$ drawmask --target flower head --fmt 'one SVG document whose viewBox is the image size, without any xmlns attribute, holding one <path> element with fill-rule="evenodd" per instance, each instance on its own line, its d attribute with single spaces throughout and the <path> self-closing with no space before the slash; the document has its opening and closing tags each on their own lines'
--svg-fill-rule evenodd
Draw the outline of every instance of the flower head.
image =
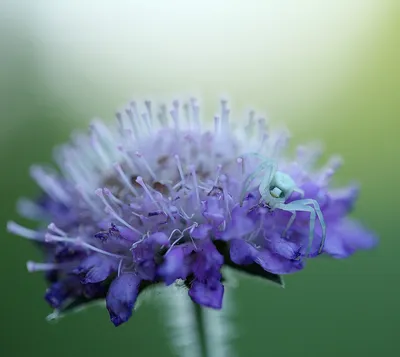
<svg viewBox="0 0 400 357">
<path fill-rule="evenodd" d="M 58 148 L 54 154 L 61 172 L 45 167 L 34 166 L 30 172 L 44 192 L 38 201 L 22 200 L 19 205 L 20 214 L 49 224 L 47 228 L 31 230 L 12 222 L 8 224 L 9 231 L 37 242 L 44 253 L 45 263 L 28 262 L 29 271 L 45 271 L 49 286 L 44 297 L 53 308 L 62 311 L 79 304 L 105 298 L 111 321 L 117 326 L 129 319 L 139 293 L 148 286 L 161 283 L 169 285 L 181 280 L 188 289 L 188 294 L 195 303 L 217 309 L 222 307 L 224 289 L 221 268 L 225 265 L 278 282 L 279 275 L 292 273 L 304 268 L 305 260 L 326 253 L 337 258 L 345 258 L 360 249 L 369 249 L 375 245 L 376 238 L 360 225 L 347 217 L 356 199 L 358 191 L 356 187 L 334 190 L 329 188 L 330 180 L 340 162 L 335 158 L 322 169 L 313 169 L 319 153 L 313 146 L 298 148 L 295 160 L 286 160 L 283 154 L 288 138 L 286 131 L 269 132 L 264 119 L 255 120 L 254 113 L 250 113 L 248 124 L 235 130 L 230 123 L 227 103 L 223 100 L 220 114 L 214 118 L 214 130 L 204 130 L 197 102 L 191 99 L 190 104 L 183 107 L 184 115 L 178 102 L 174 101 L 169 112 L 162 106 L 156 116 L 149 101 L 145 103 L 142 111 L 134 101 L 122 112 L 117 114 L 118 126 L 110 128 L 100 122 L 92 122 L 89 135 L 74 135 L 70 144 Z"/>
</svg>

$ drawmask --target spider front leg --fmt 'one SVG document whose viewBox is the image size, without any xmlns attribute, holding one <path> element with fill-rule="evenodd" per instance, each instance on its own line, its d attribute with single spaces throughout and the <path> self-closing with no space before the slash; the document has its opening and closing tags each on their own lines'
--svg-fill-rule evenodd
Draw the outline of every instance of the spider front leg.
<svg viewBox="0 0 400 357">
<path fill-rule="evenodd" d="M 290 218 L 288 223 L 285 229 L 282 234 L 282 237 L 286 237 L 288 231 L 294 222 L 296 218 L 296 212 L 293 212 L 291 218 Z M 303 192 L 305 191 L 297 187 L 293 189 L 293 192 L 296 192 L 300 194 L 301 198 L 304 198 L 305 193 Z"/>
<path fill-rule="evenodd" d="M 308 244 L 307 249 L 305 254 L 306 258 L 309 255 L 312 245 L 314 239 L 315 223 L 317 214 L 314 208 L 298 202 L 304 200 L 298 200 L 300 201 L 295 201 L 287 204 L 283 203 L 275 205 L 275 208 L 291 212 L 292 216 L 289 223 L 293 223 L 296 212 L 300 212 L 301 211 L 310 213 L 309 231 Z M 300 256 L 295 259 L 300 261 Z"/>
<path fill-rule="evenodd" d="M 260 191 L 264 189 L 264 187 L 268 187 L 271 181 L 271 179 L 276 170 L 276 163 L 271 160 L 267 159 L 260 164 L 257 169 L 246 178 L 243 183 L 243 187 L 240 196 L 240 207 L 243 203 L 244 197 L 250 186 L 252 181 L 258 176 L 265 170 L 268 170 L 263 177 L 259 186 Z M 260 155 L 255 153 L 245 155 L 253 155 L 258 158 L 264 158 Z"/>
<path fill-rule="evenodd" d="M 326 238 L 326 225 L 324 219 L 323 214 L 317 201 L 313 199 L 304 199 L 295 201 L 285 205 L 298 205 L 303 206 L 312 205 L 313 210 L 316 214 L 321 226 L 322 232 L 322 236 L 320 245 L 318 253 L 321 254 L 321 253 L 323 249 Z M 294 211 L 282 235 L 286 236 L 287 232 L 290 228 L 294 221 L 296 217 L 296 213 Z"/>
<path fill-rule="evenodd" d="M 292 215 L 288 222 L 286 227 L 282 233 L 282 237 L 286 237 L 288 231 L 292 225 L 295 220 L 296 216 L 296 212 L 292 212 Z"/>
<path fill-rule="evenodd" d="M 312 199 L 302 199 L 304 200 L 293 201 L 296 202 L 301 202 L 305 205 L 312 205 L 315 210 L 316 213 L 321 226 L 322 232 L 322 237 L 319 250 L 319 255 L 322 251 L 325 243 L 326 237 L 326 226 L 322 211 L 321 210 L 319 204 L 316 200 Z"/>
</svg>

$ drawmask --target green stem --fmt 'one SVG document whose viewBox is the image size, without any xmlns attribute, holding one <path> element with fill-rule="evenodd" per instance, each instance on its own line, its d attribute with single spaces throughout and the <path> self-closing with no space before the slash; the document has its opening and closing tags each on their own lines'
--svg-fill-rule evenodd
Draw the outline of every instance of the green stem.
<svg viewBox="0 0 400 357">
<path fill-rule="evenodd" d="M 201 354 L 202 357 L 207 357 L 207 338 L 205 329 L 204 314 L 203 308 L 198 304 L 194 303 L 193 303 L 195 318 L 199 338 Z"/>
</svg>

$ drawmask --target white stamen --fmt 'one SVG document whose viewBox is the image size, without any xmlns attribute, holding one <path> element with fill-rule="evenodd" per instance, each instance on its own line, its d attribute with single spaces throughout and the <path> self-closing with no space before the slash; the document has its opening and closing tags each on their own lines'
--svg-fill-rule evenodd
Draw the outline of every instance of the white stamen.
<svg viewBox="0 0 400 357">
<path fill-rule="evenodd" d="M 10 221 L 8 222 L 7 223 L 7 231 L 16 235 L 32 240 L 40 241 L 44 241 L 44 236 L 38 232 L 27 228 L 20 225 L 15 222 L 11 221 Z"/>
<path fill-rule="evenodd" d="M 217 168 L 217 173 L 216 178 L 214 182 L 213 186 L 217 186 L 219 180 L 220 174 L 222 167 L 222 165 L 218 165 Z"/>
<path fill-rule="evenodd" d="M 221 125 L 220 121 L 220 117 L 219 116 L 215 116 L 214 119 L 214 131 L 217 136 L 220 132 Z"/>
<path fill-rule="evenodd" d="M 324 186 L 328 184 L 331 178 L 338 169 L 342 166 L 343 162 L 342 158 L 338 156 L 335 156 L 331 157 L 326 165 L 321 171 L 320 178 L 319 176 L 318 183 L 323 186 Z"/>
<path fill-rule="evenodd" d="M 99 212 L 101 211 L 97 205 L 93 202 L 91 197 L 89 197 L 88 192 L 80 186 L 78 184 L 76 187 L 76 191 L 79 192 L 82 198 L 85 202 L 91 209 L 97 213 L 101 213 Z"/>
<path fill-rule="evenodd" d="M 42 167 L 34 165 L 32 166 L 30 171 L 32 176 L 40 187 L 46 192 L 54 199 L 63 203 L 68 204 L 70 201 L 70 196 L 67 194 L 62 186 L 53 174 L 45 171 Z"/>
<path fill-rule="evenodd" d="M 67 268 L 73 266 L 74 264 L 73 262 L 63 263 L 58 263 L 60 264 L 54 263 L 41 263 L 30 261 L 28 261 L 26 265 L 29 272 L 47 271 L 54 270 L 58 270 Z"/>
<path fill-rule="evenodd" d="M 137 140 L 140 130 L 135 120 L 134 115 L 130 107 L 125 110 L 125 113 L 127 116 L 129 120 L 132 130 L 133 135 Z"/>
<path fill-rule="evenodd" d="M 41 208 L 35 203 L 32 201 L 25 198 L 23 198 L 18 200 L 17 205 L 17 210 L 20 215 L 26 218 L 34 220 L 40 220 L 45 214 Z"/>
<path fill-rule="evenodd" d="M 147 238 L 149 237 L 149 232 L 145 233 L 147 234 L 142 235 L 142 238 L 138 241 L 134 242 L 131 247 L 130 250 L 131 252 L 134 249 Z"/>
<path fill-rule="evenodd" d="M 128 153 L 122 145 L 118 145 L 117 148 L 122 156 L 123 159 L 127 166 L 127 167 L 130 171 L 130 173 L 134 173 L 141 170 L 138 164 L 130 157 Z"/>
<path fill-rule="evenodd" d="M 289 139 L 289 135 L 288 131 L 284 129 L 277 133 L 277 137 L 272 149 L 272 154 L 271 154 L 273 158 L 277 158 L 282 152 L 286 147 L 288 143 Z"/>
<path fill-rule="evenodd" d="M 96 133 L 99 140 L 107 141 L 107 142 L 111 143 L 115 140 L 114 139 L 109 129 L 99 120 L 96 120 L 91 123 L 90 128 Z"/>
<path fill-rule="evenodd" d="M 159 203 L 160 202 L 157 202 L 144 182 L 142 177 L 140 176 L 138 176 L 136 180 L 136 181 L 144 190 L 148 196 L 152 201 L 154 203 L 160 207 L 161 210 L 162 208 Z"/>
<path fill-rule="evenodd" d="M 174 229 L 170 234 L 169 239 L 168 237 L 168 241 L 170 241 L 173 235 L 177 232 L 180 232 L 178 233 L 182 234 L 182 231 L 178 229 Z"/>
<path fill-rule="evenodd" d="M 255 114 L 254 110 L 251 110 L 248 115 L 248 123 L 245 127 L 245 133 L 248 139 L 249 139 L 253 136 L 254 128 L 254 120 Z"/>
<path fill-rule="evenodd" d="M 95 194 L 99 197 L 100 197 L 101 201 L 102 201 L 106 208 L 110 209 L 112 211 L 113 209 L 109 203 L 107 201 L 104 196 L 104 189 L 103 189 L 100 188 L 95 190 Z"/>
<path fill-rule="evenodd" d="M 176 230 L 178 231 L 182 234 L 174 241 L 166 252 L 165 255 L 167 255 L 172 249 L 180 240 L 184 238 L 184 233 L 190 230 L 190 235 L 194 229 L 195 228 L 199 225 L 198 224 L 196 221 L 194 224 L 186 228 L 182 231 Z M 192 237 L 189 235 L 192 242 L 196 249 L 197 249 Z M 172 232 L 171 234 L 170 238 L 172 236 Z M 175 231 L 174 229 L 173 233 Z"/>
<path fill-rule="evenodd" d="M 184 112 L 184 116 L 188 125 L 188 128 L 191 129 L 192 127 L 192 123 L 190 114 L 189 107 L 188 103 L 184 103 L 183 108 Z"/>
<path fill-rule="evenodd" d="M 108 188 L 103 188 L 103 191 L 105 195 L 111 199 L 109 200 L 111 200 L 118 205 L 123 206 L 125 203 L 114 195 Z"/>
<path fill-rule="evenodd" d="M 142 115 L 141 116 L 144 122 L 149 134 L 153 133 L 152 132 L 152 129 L 149 118 L 147 113 L 142 113 Z"/>
<path fill-rule="evenodd" d="M 65 236 L 66 238 L 67 234 L 67 233 L 59 228 L 53 223 L 51 223 L 48 225 L 48 229 L 60 235 L 61 236 Z"/>
<path fill-rule="evenodd" d="M 157 180 L 156 176 L 154 172 L 151 168 L 147 161 L 141 153 L 137 151 L 136 153 L 135 153 L 137 157 L 141 158 L 142 161 L 144 165 L 150 174 L 154 181 L 158 181 Z"/>
<path fill-rule="evenodd" d="M 236 161 L 238 165 L 239 176 L 242 177 L 244 173 L 244 170 L 243 159 L 239 157 L 239 158 L 236 159 Z"/>
<path fill-rule="evenodd" d="M 78 244 L 76 238 L 71 238 L 67 236 L 65 237 L 60 236 L 49 233 L 46 233 L 45 236 L 45 242 L 47 243 L 60 242 L 73 243 Z"/>
<path fill-rule="evenodd" d="M 176 132 L 177 130 L 178 132 L 180 128 L 179 119 L 177 112 L 173 109 L 171 111 L 170 109 L 170 114 L 173 120 Z"/>
<path fill-rule="evenodd" d="M 139 192 L 134 188 L 129 179 L 124 172 L 120 164 L 116 163 L 115 165 L 114 163 L 114 167 L 118 173 L 125 184 L 135 196 L 139 196 Z"/>
<path fill-rule="evenodd" d="M 180 209 L 182 213 L 182 215 L 181 215 L 183 218 L 188 220 L 189 219 L 193 218 L 195 214 L 194 213 L 190 216 L 186 213 L 182 207 L 180 207 Z"/>
<path fill-rule="evenodd" d="M 120 276 L 122 267 L 123 259 L 121 259 L 118 266 L 118 278 Z"/>
<path fill-rule="evenodd" d="M 261 146 L 262 146 L 265 141 L 268 137 L 268 128 L 267 123 L 265 118 L 261 117 L 262 118 L 259 118 L 257 123 L 258 129 L 257 127 L 258 138 L 258 142 L 260 142 Z"/>
<path fill-rule="evenodd" d="M 200 199 L 198 185 L 196 173 L 194 164 L 193 166 L 192 164 L 189 168 L 191 172 L 193 180 L 194 187 L 196 195 L 197 203 L 200 204 Z"/>
<path fill-rule="evenodd" d="M 191 105 L 193 113 L 193 117 L 196 128 L 196 129 L 200 131 L 201 127 L 199 116 L 199 106 L 194 98 L 191 98 Z"/>
<path fill-rule="evenodd" d="M 152 126 L 153 115 L 152 113 L 151 102 L 150 100 L 146 100 L 145 103 L 146 108 L 148 112 L 149 117 L 151 126 Z"/>
<path fill-rule="evenodd" d="M 73 182 L 82 187 L 85 191 L 91 189 L 90 180 L 90 178 L 84 173 L 79 169 L 78 164 L 77 162 L 73 163 L 71 162 L 65 162 L 65 166 L 68 171 L 68 175 L 71 177 Z"/>
<path fill-rule="evenodd" d="M 80 238 L 61 237 L 47 233 L 45 236 L 45 241 L 49 243 L 56 242 L 62 242 L 78 246 L 84 247 L 93 251 L 109 256 L 119 258 L 124 258 L 123 256 L 116 254 L 111 253 L 96 247 L 84 241 Z"/>
<path fill-rule="evenodd" d="M 100 142 L 97 137 L 96 133 L 93 130 L 91 133 L 91 143 L 93 148 L 97 155 L 103 163 L 104 165 L 108 166 L 110 163 L 110 161 L 103 148 Z"/>
<path fill-rule="evenodd" d="M 105 212 L 111 215 L 117 220 L 128 228 L 137 233 L 138 234 L 142 235 L 142 233 L 127 222 L 121 217 L 109 206 L 108 205 L 105 209 Z"/>
<path fill-rule="evenodd" d="M 170 112 L 171 116 L 173 119 L 175 126 L 175 130 L 178 131 L 180 130 L 180 124 L 179 107 L 179 102 L 178 100 L 174 100 L 172 104 L 173 104 L 173 108 Z"/>
<path fill-rule="evenodd" d="M 225 203 L 225 209 L 229 217 L 230 219 L 231 217 L 231 213 L 229 207 L 229 200 L 230 198 L 228 194 L 227 185 L 227 178 L 225 175 L 221 175 L 221 179 L 220 179 L 222 184 L 224 201 Z"/>
<path fill-rule="evenodd" d="M 165 105 L 161 105 L 160 108 L 160 112 L 157 117 L 158 117 L 159 122 L 163 127 L 166 126 L 167 126 L 168 122 L 167 110 Z"/>
<path fill-rule="evenodd" d="M 178 155 L 174 155 L 175 160 L 176 160 L 179 173 L 181 180 L 181 182 L 185 183 L 185 179 L 182 168 L 179 156 Z"/>
<path fill-rule="evenodd" d="M 229 114 L 230 112 L 228 108 L 227 107 L 227 100 L 221 100 L 221 126 L 224 133 L 228 132 L 229 128 Z"/>
</svg>

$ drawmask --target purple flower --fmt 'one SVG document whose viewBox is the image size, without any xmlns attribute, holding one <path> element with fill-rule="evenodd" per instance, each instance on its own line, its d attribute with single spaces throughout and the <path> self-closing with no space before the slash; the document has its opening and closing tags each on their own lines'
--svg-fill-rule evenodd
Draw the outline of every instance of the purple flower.
<svg viewBox="0 0 400 357">
<path fill-rule="evenodd" d="M 17 208 L 24 217 L 47 223 L 47 229 L 30 230 L 10 221 L 8 225 L 9 231 L 35 241 L 44 254 L 44 263 L 28 262 L 28 271 L 45 271 L 49 285 L 45 297 L 49 304 L 59 312 L 96 299 L 105 299 L 111 320 L 117 326 L 130 318 L 138 296 L 144 288 L 161 283 L 169 285 L 181 280 L 188 289 L 189 297 L 197 304 L 216 309 L 222 308 L 224 289 L 221 267 L 225 266 L 282 284 L 280 275 L 293 273 L 304 268 L 306 259 L 325 253 L 335 258 L 345 258 L 362 249 L 371 249 L 376 243 L 376 237 L 358 223 L 347 218 L 357 198 L 358 189 L 353 186 L 338 190 L 330 189 L 330 181 L 340 162 L 335 158 L 322 168 L 313 168 L 319 153 L 312 147 L 300 147 L 295 160 L 287 160 L 283 154 L 287 140 L 286 132 L 268 132 L 263 118 L 257 121 L 251 112 L 248 124 L 235 130 L 230 126 L 228 105 L 223 100 L 220 114 L 215 117 L 214 130 L 205 130 L 199 116 L 199 106 L 192 99 L 184 117 L 178 102 L 173 101 L 169 116 L 163 109 L 155 116 L 149 101 L 142 108 L 133 102 L 122 112 L 117 114 L 118 126 L 109 128 L 100 122 L 93 122 L 88 135 L 75 135 L 70 144 L 57 148 L 55 155 L 60 173 L 50 168 L 34 166 L 30 172 L 44 192 L 38 201 L 21 200 Z"/>
</svg>

